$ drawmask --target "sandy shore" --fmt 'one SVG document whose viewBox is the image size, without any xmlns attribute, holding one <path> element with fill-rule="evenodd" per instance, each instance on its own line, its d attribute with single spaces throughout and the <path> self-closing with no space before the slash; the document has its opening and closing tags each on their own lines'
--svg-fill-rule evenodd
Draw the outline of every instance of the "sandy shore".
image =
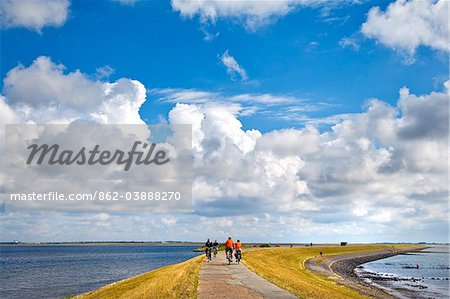
<svg viewBox="0 0 450 299">
<path fill-rule="evenodd" d="M 322 257 L 319 256 L 308 260 L 305 264 L 306 267 L 311 270 L 336 280 L 338 283 L 343 284 L 358 290 L 362 294 L 370 296 L 374 298 L 397 298 L 383 290 L 361 280 L 354 272 L 355 268 L 360 265 L 369 262 L 409 252 L 416 251 L 416 250 L 397 251 L 393 250 L 382 251 L 365 253 L 356 253 L 328 256 L 326 254 Z"/>
</svg>

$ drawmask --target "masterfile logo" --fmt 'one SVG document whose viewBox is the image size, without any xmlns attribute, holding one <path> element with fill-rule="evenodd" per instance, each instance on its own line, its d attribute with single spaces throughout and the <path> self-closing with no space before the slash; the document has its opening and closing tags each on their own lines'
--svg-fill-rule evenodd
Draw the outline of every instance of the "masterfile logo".
<svg viewBox="0 0 450 299">
<path fill-rule="evenodd" d="M 30 154 L 26 162 L 28 165 L 33 163 L 36 156 L 36 164 L 41 165 L 44 161 L 50 165 L 70 165 L 74 164 L 81 165 L 96 165 L 94 164 L 107 165 L 113 163 L 120 165 L 124 165 L 124 170 L 128 171 L 133 163 L 137 165 L 148 165 L 152 164 L 157 165 L 164 165 L 170 161 L 165 150 L 154 150 L 157 146 L 156 143 L 149 144 L 135 141 L 130 151 L 126 152 L 119 150 L 112 152 L 107 150 L 101 151 L 99 145 L 95 145 L 93 149 L 87 150 L 85 146 L 76 152 L 68 149 L 60 151 L 60 146 L 57 144 L 50 145 L 46 144 L 39 145 L 34 143 L 26 148 L 30 150 Z M 140 147 L 142 151 L 137 150 Z"/>
<path fill-rule="evenodd" d="M 6 125 L 7 137 L 3 162 L 5 170 L 5 187 L 9 197 L 7 204 L 10 208 L 20 205 L 27 204 L 39 209 L 104 211 L 129 210 L 147 210 L 161 212 L 172 211 L 191 211 L 192 179 L 191 125 L 113 125 L 83 124 L 55 125 Z"/>
</svg>

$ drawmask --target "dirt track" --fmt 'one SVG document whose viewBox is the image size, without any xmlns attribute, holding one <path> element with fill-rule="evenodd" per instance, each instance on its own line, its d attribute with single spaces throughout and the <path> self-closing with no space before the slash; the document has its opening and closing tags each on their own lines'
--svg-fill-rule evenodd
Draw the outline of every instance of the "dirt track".
<svg viewBox="0 0 450 299">
<path fill-rule="evenodd" d="M 211 298 L 247 298 L 251 299 L 262 298 L 296 298 L 295 296 L 262 278 L 250 270 L 242 264 L 233 263 L 229 266 L 223 252 L 221 252 L 210 262 L 206 262 L 200 272 L 199 281 L 198 294 L 200 299 Z"/>
</svg>

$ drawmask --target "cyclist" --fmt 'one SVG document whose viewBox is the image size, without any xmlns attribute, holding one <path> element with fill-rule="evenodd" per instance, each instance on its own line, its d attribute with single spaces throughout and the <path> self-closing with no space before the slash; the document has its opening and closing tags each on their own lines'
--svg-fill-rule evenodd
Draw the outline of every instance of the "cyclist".
<svg viewBox="0 0 450 299">
<path fill-rule="evenodd" d="M 242 256 L 242 252 L 243 244 L 239 241 L 241 240 L 237 240 L 237 241 L 234 246 L 234 247 L 236 250 L 235 256 L 236 260 L 237 263 L 238 261 L 238 255 L 241 260 Z"/>
<path fill-rule="evenodd" d="M 215 258 L 218 252 L 219 244 L 216 239 L 213 244 L 212 244 L 213 246 L 214 256 Z"/>
<path fill-rule="evenodd" d="M 232 258 L 234 246 L 234 242 L 231 237 L 228 237 L 227 241 L 225 243 L 225 253 L 227 258 L 228 256 L 228 252 L 230 252 L 230 255 Z"/>
<path fill-rule="evenodd" d="M 211 241 L 208 239 L 210 238 L 208 238 L 204 246 L 205 248 L 205 252 L 208 262 L 211 258 L 211 250 L 213 245 Z"/>
</svg>

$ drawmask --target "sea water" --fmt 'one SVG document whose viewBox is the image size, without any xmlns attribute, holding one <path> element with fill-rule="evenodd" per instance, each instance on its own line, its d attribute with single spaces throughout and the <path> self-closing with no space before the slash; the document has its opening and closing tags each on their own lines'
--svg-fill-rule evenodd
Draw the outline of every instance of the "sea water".
<svg viewBox="0 0 450 299">
<path fill-rule="evenodd" d="M 138 275 L 156 268 L 183 261 L 199 254 L 193 252 L 195 246 L 157 246 L 135 245 L 114 246 L 98 245 L 68 246 L 35 246 L 9 245 L 0 247 L 0 298 L 60 298 L 81 293 L 92 290 L 113 282 Z"/>
<path fill-rule="evenodd" d="M 374 284 L 401 298 L 450 298 L 449 289 L 449 274 L 450 270 L 449 261 L 449 245 L 434 245 L 424 250 L 395 256 L 363 264 L 354 271 L 367 282 Z"/>
</svg>

